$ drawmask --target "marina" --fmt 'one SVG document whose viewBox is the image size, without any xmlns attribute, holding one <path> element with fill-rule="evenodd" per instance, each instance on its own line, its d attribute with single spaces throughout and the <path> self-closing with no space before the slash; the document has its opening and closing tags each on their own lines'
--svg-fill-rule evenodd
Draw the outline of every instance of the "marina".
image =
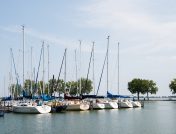
<svg viewBox="0 0 176 134">
<path fill-rule="evenodd" d="M 4 118 L 0 118 L 0 126 L 1 134 L 12 134 L 10 133 L 16 134 L 23 133 L 28 134 L 35 133 L 42 134 L 57 133 L 68 134 L 81 133 L 88 134 L 92 133 L 101 134 L 105 134 L 110 133 L 114 134 L 118 133 L 135 134 L 133 133 L 140 134 L 157 134 L 155 133 L 164 134 L 175 134 L 176 132 L 175 126 L 176 120 L 175 121 L 176 116 L 175 113 L 176 105 L 176 101 L 163 101 L 165 102 L 157 101 L 153 101 L 149 102 L 145 102 L 145 107 L 143 108 L 114 109 L 109 110 L 77 111 L 70 111 L 62 113 L 52 114 L 53 113 L 43 114 L 20 114 L 10 113 L 6 114 Z"/>
<path fill-rule="evenodd" d="M 0 79 L 0 134 L 176 134 L 175 126 L 176 122 L 176 56 L 175 52 L 176 48 L 176 41 L 175 37 L 176 29 L 176 1 L 162 1 L 158 0 L 154 1 L 109 0 L 73 1 L 44 1 L 40 0 L 22 1 L 17 0 L 13 1 L 2 1 L 0 5 L 0 14 L 1 18 L 0 25 L 0 70 L 1 74 Z"/>
</svg>

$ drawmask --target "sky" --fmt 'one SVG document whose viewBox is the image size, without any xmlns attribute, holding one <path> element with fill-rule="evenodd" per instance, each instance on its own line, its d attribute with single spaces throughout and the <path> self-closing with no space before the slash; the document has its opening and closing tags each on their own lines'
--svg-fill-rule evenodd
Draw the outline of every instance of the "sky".
<svg viewBox="0 0 176 134">
<path fill-rule="evenodd" d="M 95 42 L 95 54 L 94 58 L 95 70 L 95 90 L 97 90 L 105 56 L 107 45 L 107 37 L 110 36 L 109 45 L 109 91 L 114 94 L 118 93 L 117 87 L 118 67 L 117 63 L 118 47 L 118 42 L 120 43 L 119 52 L 120 57 L 119 66 L 119 80 L 120 94 L 127 95 L 132 95 L 128 90 L 128 82 L 135 78 L 148 79 L 156 82 L 158 89 L 157 96 L 165 96 L 172 95 L 169 88 L 170 81 L 176 78 L 176 37 L 176 7 L 175 9 L 176 2 L 173 0 L 166 1 L 166 0 L 110 0 L 54 0 L 50 1 L 46 0 L 32 0 L 28 1 L 18 0 L 8 0 L 0 2 L 0 68 L 1 72 L 0 79 L 0 96 L 7 96 L 10 82 L 15 83 L 15 70 L 11 63 L 12 57 L 9 49 L 12 48 L 14 60 L 20 83 L 22 83 L 22 56 L 23 49 L 22 34 L 22 25 L 25 26 L 25 60 L 24 73 L 25 79 L 31 78 L 31 68 L 37 70 L 42 42 L 44 40 L 44 80 L 48 81 L 48 49 L 49 51 L 49 78 L 52 78 L 53 73 L 57 78 L 65 48 L 67 48 L 67 66 L 66 77 L 67 81 L 72 80 L 76 80 L 76 64 L 78 67 L 77 78 L 86 77 L 88 70 L 88 66 L 93 42 Z M 105 67 L 99 92 L 100 95 L 105 95 L 107 90 L 106 71 Z M 43 75 L 43 59 L 39 71 L 39 80 L 41 80 Z M 91 63 L 89 78 L 93 80 L 93 68 Z M 64 70 L 62 70 L 61 78 L 64 78 Z M 81 52 L 79 45 L 79 40 L 81 40 Z M 12 78 L 10 81 L 10 72 L 12 72 Z M 77 59 L 75 62 L 75 49 Z M 32 48 L 32 57 L 31 54 L 31 46 Z M 31 64 L 31 56 L 32 58 L 32 67 Z"/>
</svg>

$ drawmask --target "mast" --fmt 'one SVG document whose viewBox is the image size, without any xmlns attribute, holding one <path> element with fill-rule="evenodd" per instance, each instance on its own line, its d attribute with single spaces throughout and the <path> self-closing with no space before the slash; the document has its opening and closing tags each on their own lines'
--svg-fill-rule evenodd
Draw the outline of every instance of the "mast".
<svg viewBox="0 0 176 134">
<path fill-rule="evenodd" d="M 79 87 L 80 85 L 79 89 L 80 87 L 79 91 L 80 96 L 81 94 L 81 89 L 82 85 L 81 78 L 81 42 L 82 44 L 81 40 L 79 40 L 80 44 L 80 82 L 79 85 L 80 83 Z"/>
<path fill-rule="evenodd" d="M 88 76 L 89 74 L 91 64 L 93 53 L 93 47 L 94 43 L 92 46 L 91 54 L 89 62 L 87 75 L 86 80 L 85 87 L 83 88 L 87 89 Z"/>
<path fill-rule="evenodd" d="M 76 82 L 77 80 L 77 60 L 76 53 L 76 49 L 75 51 L 75 61 L 76 73 Z M 77 95 L 78 93 L 78 81 L 77 83 Z"/>
<path fill-rule="evenodd" d="M 119 41 L 118 43 L 118 96 L 119 94 Z"/>
<path fill-rule="evenodd" d="M 13 97 L 12 88 L 12 78 L 13 80 L 12 75 L 12 69 L 13 63 L 12 56 L 10 56 L 10 68 L 9 79 L 9 90 L 11 97 Z M 11 55 L 11 49 L 10 51 L 10 55 Z"/>
<path fill-rule="evenodd" d="M 64 84 L 65 82 L 64 87 L 64 93 L 66 90 L 66 55 L 67 49 L 65 49 L 65 67 L 64 71 L 65 69 L 64 74 Z"/>
<path fill-rule="evenodd" d="M 33 65 L 32 60 L 32 52 L 33 48 L 31 46 L 31 95 L 32 93 L 32 84 L 33 76 L 32 63 Z"/>
<path fill-rule="evenodd" d="M 6 79 L 4 75 L 4 98 L 5 96 L 5 87 L 6 89 L 5 83 L 6 83 L 5 79 Z"/>
<path fill-rule="evenodd" d="M 109 37 L 111 36 L 108 36 L 107 39 L 108 40 L 107 45 L 107 93 L 108 91 L 109 85 L 108 84 L 109 80 L 108 71 L 108 63 L 109 51 Z"/>
<path fill-rule="evenodd" d="M 25 42 L 24 35 L 24 25 L 22 25 L 22 29 L 23 39 L 23 87 L 24 85 L 24 60 L 25 58 L 24 51 L 25 47 L 24 49 Z"/>
<path fill-rule="evenodd" d="M 50 88 L 49 81 L 49 73 L 50 75 L 49 68 L 50 70 L 49 66 L 50 68 L 49 63 L 50 63 L 49 58 L 49 45 L 47 46 L 48 52 L 48 96 L 50 92 L 49 89 Z"/>
<path fill-rule="evenodd" d="M 44 40 L 42 45 L 43 51 L 43 88 L 42 92 L 44 95 L 45 86 L 44 79 L 45 75 L 45 71 L 44 64 L 45 63 L 44 56 Z"/>
<path fill-rule="evenodd" d="M 93 42 L 93 86 L 94 96 L 95 94 L 95 82 L 94 69 L 94 43 L 96 42 Z"/>
</svg>

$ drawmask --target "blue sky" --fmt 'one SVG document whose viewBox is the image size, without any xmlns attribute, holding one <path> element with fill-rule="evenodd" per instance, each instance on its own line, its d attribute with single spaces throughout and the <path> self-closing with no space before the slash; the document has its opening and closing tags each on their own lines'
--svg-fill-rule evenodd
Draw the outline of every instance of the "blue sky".
<svg viewBox="0 0 176 134">
<path fill-rule="evenodd" d="M 109 87 L 111 92 L 117 95 L 117 45 L 120 41 L 120 94 L 130 94 L 127 89 L 127 83 L 134 78 L 153 79 L 159 88 L 157 95 L 172 95 L 168 86 L 171 80 L 176 77 L 176 59 L 175 52 L 176 46 L 175 44 L 176 40 L 175 36 L 176 30 L 176 14 L 175 1 L 171 0 L 167 1 L 163 0 L 142 0 L 91 0 L 87 1 L 75 0 L 64 0 L 66 1 L 56 0 L 49 1 L 45 0 L 31 1 L 14 0 L 14 1 L 7 0 L 0 3 L 0 15 L 1 19 L 0 24 L 0 58 L 1 62 L 0 67 L 1 72 L 0 79 L 0 96 L 4 95 L 4 86 L 6 96 L 9 82 L 10 60 L 10 49 L 12 47 L 18 74 L 22 83 L 22 34 L 21 25 L 25 24 L 25 78 L 30 78 L 30 48 L 33 47 L 33 67 L 37 67 L 38 65 L 41 46 L 44 39 L 45 43 L 45 80 L 47 80 L 47 45 L 50 45 L 50 78 L 54 74 L 58 76 L 60 66 L 63 53 L 65 48 L 68 48 L 67 59 L 67 80 L 76 80 L 74 53 L 75 48 L 79 57 L 79 40 L 82 40 L 82 56 L 81 73 L 78 71 L 78 76 L 86 77 L 92 42 L 95 41 L 95 84 L 97 88 L 105 54 L 107 43 L 107 36 L 110 35 L 109 71 Z M 104 73 L 100 90 L 100 94 L 105 94 L 106 90 L 106 73 Z M 40 70 L 39 77 L 41 80 L 42 76 L 42 70 Z M 13 80 L 15 83 L 14 69 L 13 67 Z M 90 74 L 90 78 L 92 78 L 92 74 Z"/>
</svg>

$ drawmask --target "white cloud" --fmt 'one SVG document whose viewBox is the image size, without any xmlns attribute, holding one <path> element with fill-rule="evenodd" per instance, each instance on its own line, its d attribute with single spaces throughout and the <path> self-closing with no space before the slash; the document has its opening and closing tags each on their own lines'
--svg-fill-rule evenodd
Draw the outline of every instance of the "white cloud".
<svg viewBox="0 0 176 134">
<path fill-rule="evenodd" d="M 117 0 L 96 0 L 98 1 L 94 1 L 90 4 L 85 6 L 80 9 L 82 11 L 88 16 L 87 18 L 82 25 L 90 27 L 99 29 L 103 29 L 106 31 L 110 31 L 110 33 L 114 33 L 114 35 L 118 35 L 120 34 L 124 36 L 125 37 L 121 37 L 121 39 L 125 40 L 129 43 L 130 41 L 129 47 L 125 51 L 129 53 L 131 49 L 137 52 L 144 52 L 149 54 L 158 52 L 168 50 L 168 52 L 173 49 L 175 49 L 175 45 L 176 37 L 175 39 L 176 29 L 176 21 L 173 20 L 161 21 L 154 15 L 150 12 L 148 11 L 149 9 L 143 9 L 144 4 L 139 1 L 133 1 L 127 0 L 123 1 Z M 152 1 L 148 1 L 148 6 L 149 4 L 152 8 Z M 162 9 L 157 9 L 160 10 Z"/>
</svg>

